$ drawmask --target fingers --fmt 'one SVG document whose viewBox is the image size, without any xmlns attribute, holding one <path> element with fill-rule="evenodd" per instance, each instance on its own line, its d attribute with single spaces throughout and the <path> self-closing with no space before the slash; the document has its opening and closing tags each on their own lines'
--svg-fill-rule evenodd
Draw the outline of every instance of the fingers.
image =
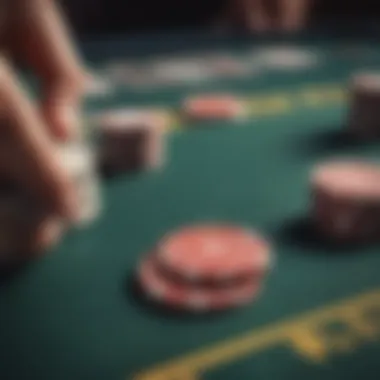
<svg viewBox="0 0 380 380">
<path fill-rule="evenodd" d="M 19 196 L 12 194 L 2 194 L 0 202 L 0 261 L 8 260 L 11 262 L 23 260 L 42 253 L 54 247 L 63 236 L 64 226 L 60 219 L 50 214 L 39 211 L 37 213 L 34 206 L 27 199 Z"/>
<path fill-rule="evenodd" d="M 73 139 L 81 135 L 80 111 L 80 99 L 79 95 L 76 95 L 76 90 L 66 86 L 65 81 L 61 82 L 57 81 L 52 83 L 44 88 L 44 92 L 41 107 L 41 113 L 46 122 L 46 124 L 56 138 L 62 141 Z"/>
<path fill-rule="evenodd" d="M 34 195 L 50 208 L 52 212 L 70 220 L 75 219 L 76 201 L 73 186 L 59 162 L 51 140 L 46 132 L 43 121 L 39 117 L 35 109 L 22 90 L 20 85 L 15 78 L 14 74 L 5 59 L 0 59 L 0 111 L 5 121 L 0 126 L 0 135 L 2 144 L 0 151 L 0 170 L 6 172 L 7 176 L 16 181 L 24 189 Z"/>
<path fill-rule="evenodd" d="M 244 0 L 248 3 L 249 9 L 246 10 L 249 16 L 250 24 L 250 30 L 255 32 L 262 33 L 270 31 L 271 27 L 271 19 L 268 11 L 265 6 L 265 0 Z"/>
<path fill-rule="evenodd" d="M 296 32 L 302 30 L 306 25 L 313 0 L 231 0 L 230 4 L 229 14 L 249 31 L 260 34 L 273 31 L 292 32 Z"/>
<path fill-rule="evenodd" d="M 290 33 L 299 31 L 303 29 L 306 25 L 308 17 L 311 4 L 311 0 L 279 0 L 279 26 L 282 31 Z"/>
<path fill-rule="evenodd" d="M 51 128 L 54 135 L 62 140 L 75 136 L 79 129 L 78 112 L 78 105 L 83 90 L 85 77 L 79 56 L 74 48 L 67 28 L 63 20 L 62 15 L 55 2 L 51 0 L 14 0 L 12 26 L 12 44 L 17 47 L 17 52 L 34 70 L 41 81 L 43 93 L 43 100 L 42 111 L 47 120 L 47 125 Z"/>
<path fill-rule="evenodd" d="M 268 32 L 271 28 L 271 21 L 270 16 L 265 6 L 265 0 L 240 0 L 238 1 L 241 13 L 241 16 L 244 20 L 246 26 L 249 31 L 260 33 Z"/>
</svg>

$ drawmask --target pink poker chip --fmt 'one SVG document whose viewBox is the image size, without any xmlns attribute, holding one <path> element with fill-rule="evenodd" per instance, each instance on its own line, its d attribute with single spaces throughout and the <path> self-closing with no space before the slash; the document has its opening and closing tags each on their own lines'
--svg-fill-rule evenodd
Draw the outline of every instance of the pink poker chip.
<svg viewBox="0 0 380 380">
<path fill-rule="evenodd" d="M 183 228 L 167 236 L 159 243 L 157 257 L 160 264 L 164 269 L 189 282 L 219 282 L 235 280 L 254 275 L 262 275 L 269 269 L 271 262 L 270 247 L 267 241 L 251 230 L 236 226 L 224 225 L 197 225 Z"/>
</svg>

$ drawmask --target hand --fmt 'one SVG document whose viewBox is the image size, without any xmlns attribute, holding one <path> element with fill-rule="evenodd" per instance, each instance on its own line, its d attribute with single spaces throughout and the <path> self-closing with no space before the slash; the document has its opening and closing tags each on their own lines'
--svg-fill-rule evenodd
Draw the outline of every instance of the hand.
<svg viewBox="0 0 380 380">
<path fill-rule="evenodd" d="M 311 0 L 279 0 L 278 5 L 278 18 L 276 22 L 276 25 L 279 30 L 287 33 L 298 32 L 304 29 L 307 23 L 310 10 L 311 6 Z"/>
<path fill-rule="evenodd" d="M 84 76 L 79 59 L 70 42 L 69 36 L 56 4 L 51 0 L 0 0 L 0 42 L 3 48 L 0 58 L 0 176 L 15 183 L 26 192 L 45 205 L 50 213 L 41 224 L 40 236 L 45 236 L 53 227 L 49 220 L 56 220 L 51 216 L 67 219 L 75 218 L 76 202 L 73 186 L 58 160 L 54 147 L 55 141 L 63 141 L 73 138 L 79 131 L 78 107 L 84 82 Z M 39 80 L 41 92 L 40 100 L 32 101 L 24 90 L 10 62 L 11 57 L 15 57 L 32 70 Z"/>
<path fill-rule="evenodd" d="M 297 32 L 302 30 L 306 26 L 307 20 L 311 6 L 311 0 L 231 0 L 233 7 L 228 8 L 229 13 L 233 15 L 237 20 L 239 24 L 243 26 L 250 31 L 258 33 L 262 33 L 274 31 L 279 31 L 287 33 Z"/>
</svg>

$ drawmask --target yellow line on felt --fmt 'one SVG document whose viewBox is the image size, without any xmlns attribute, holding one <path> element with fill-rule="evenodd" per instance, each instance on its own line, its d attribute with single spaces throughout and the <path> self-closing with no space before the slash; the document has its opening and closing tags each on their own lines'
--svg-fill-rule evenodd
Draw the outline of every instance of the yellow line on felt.
<svg viewBox="0 0 380 380">
<path fill-rule="evenodd" d="M 279 92 L 275 91 L 266 93 L 258 93 L 249 95 L 243 100 L 248 116 L 255 117 L 265 117 L 289 113 L 295 109 L 308 107 L 317 108 L 331 105 L 334 106 L 343 102 L 347 99 L 347 95 L 342 85 L 327 83 L 325 84 L 310 84 L 293 89 L 289 91 L 283 91 Z M 167 132 L 177 131 L 183 129 L 183 124 L 179 112 L 173 109 L 162 109 L 161 111 L 166 119 L 165 123 Z M 88 122 L 89 118 L 85 121 Z"/>
<path fill-rule="evenodd" d="M 380 308 L 380 288 L 335 304 L 307 313 L 297 318 L 248 332 L 240 337 L 228 340 L 186 356 L 168 362 L 136 375 L 133 380 L 196 380 L 204 372 L 218 365 L 227 363 L 265 350 L 272 347 L 283 344 L 288 346 L 301 355 L 317 363 L 323 362 L 332 349 L 328 344 L 328 336 L 322 336 L 318 329 L 324 324 L 340 321 L 350 327 L 352 335 L 348 336 L 346 342 L 351 341 L 354 334 L 359 334 L 362 342 L 364 335 L 367 339 L 375 334 L 380 337 L 380 323 L 373 327 L 364 318 L 366 312 L 372 308 Z"/>
</svg>

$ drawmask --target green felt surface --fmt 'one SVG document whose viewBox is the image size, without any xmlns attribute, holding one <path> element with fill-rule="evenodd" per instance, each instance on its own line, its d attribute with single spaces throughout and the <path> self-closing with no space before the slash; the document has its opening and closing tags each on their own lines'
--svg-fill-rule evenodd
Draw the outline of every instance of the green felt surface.
<svg viewBox="0 0 380 380">
<path fill-rule="evenodd" d="M 134 374 L 163 362 L 247 333 L 360 294 L 380 289 L 380 252 L 378 246 L 338 252 L 308 237 L 301 223 L 308 210 L 308 174 L 314 164 L 328 157 L 344 155 L 373 158 L 378 156 L 379 144 L 355 144 L 342 141 L 340 135 L 346 113 L 345 104 L 338 103 L 315 107 L 296 107 L 290 112 L 251 119 L 238 126 L 193 130 L 182 129 L 168 135 L 168 160 L 163 170 L 115 179 L 103 182 L 105 209 L 102 219 L 85 231 L 71 233 L 57 250 L 1 285 L 0 293 L 0 378 L 8 380 L 113 380 L 132 379 Z M 240 310 L 224 314 L 201 317 L 171 315 L 151 307 L 134 296 L 130 286 L 131 277 L 141 254 L 148 251 L 164 233 L 181 225 L 207 220 L 219 220 L 252 226 L 262 231 L 272 240 L 277 261 L 259 301 Z M 350 351 L 331 353 L 325 362 L 317 363 L 308 360 L 280 342 L 253 354 L 246 354 L 209 368 L 203 373 L 188 373 L 188 366 L 173 377 L 166 375 L 156 380 L 223 379 L 341 379 L 378 379 L 380 344 L 375 340 L 362 340 Z M 316 48 L 323 58 L 324 65 L 302 73 L 278 72 L 246 80 L 204 84 L 196 89 L 234 88 L 244 93 L 282 92 L 310 84 L 343 82 L 351 71 L 360 65 L 375 67 L 379 58 L 376 52 L 356 61 L 337 58 L 331 45 L 319 43 Z M 108 99 L 92 100 L 87 107 L 89 111 L 99 110 L 110 105 L 152 103 L 174 106 L 183 95 L 193 91 L 183 88 L 159 89 L 149 92 L 119 91 Z"/>
</svg>

